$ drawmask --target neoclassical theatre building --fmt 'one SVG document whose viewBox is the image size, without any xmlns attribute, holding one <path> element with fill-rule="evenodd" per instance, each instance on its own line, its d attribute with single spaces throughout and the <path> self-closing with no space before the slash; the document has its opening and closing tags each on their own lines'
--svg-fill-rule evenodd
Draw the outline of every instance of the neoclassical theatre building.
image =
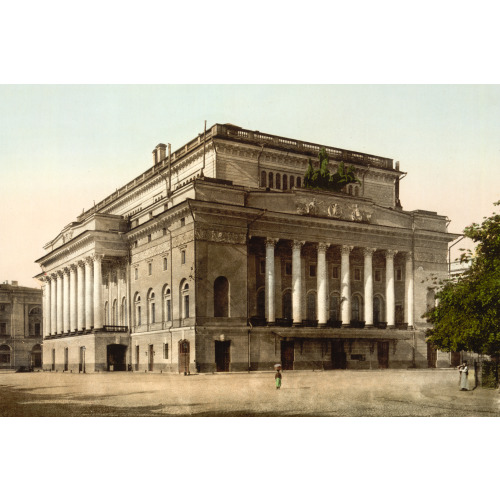
<svg viewBox="0 0 500 500">
<path fill-rule="evenodd" d="M 425 280 L 430 274 L 446 275 L 448 243 L 458 236 L 447 232 L 448 218 L 425 210 L 403 211 L 399 198 L 399 182 L 403 174 L 391 159 L 325 146 L 333 173 L 341 161 L 352 166 L 361 183 L 348 185 L 342 192 L 303 188 L 308 161 L 317 162 L 320 145 L 244 129 L 230 124 L 216 124 L 174 152 L 162 143 L 153 150 L 153 166 L 71 222 L 44 247 L 46 252 L 38 261 L 43 272 L 37 276 L 43 283 L 43 369 L 73 372 L 123 370 L 184 373 L 265 370 L 280 362 L 285 370 L 432 367 L 436 357 L 425 341 L 423 313 L 435 299 Z"/>
</svg>

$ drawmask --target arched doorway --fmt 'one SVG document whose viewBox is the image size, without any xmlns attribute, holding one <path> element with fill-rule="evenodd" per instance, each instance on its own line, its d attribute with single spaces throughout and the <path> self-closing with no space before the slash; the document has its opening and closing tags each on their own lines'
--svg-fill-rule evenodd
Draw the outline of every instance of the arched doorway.
<svg viewBox="0 0 500 500">
<path fill-rule="evenodd" d="M 179 350 L 178 361 L 179 373 L 184 373 L 185 375 L 189 374 L 190 354 L 190 345 L 189 341 L 185 340 L 181 340 L 179 343 Z"/>
<path fill-rule="evenodd" d="M 126 356 L 127 346 L 119 344 L 111 344 L 107 346 L 107 371 L 126 371 Z"/>
<path fill-rule="evenodd" d="M 41 345 L 37 344 L 32 348 L 31 355 L 31 359 L 30 363 L 32 368 L 41 368 L 42 366 L 42 350 Z"/>
</svg>

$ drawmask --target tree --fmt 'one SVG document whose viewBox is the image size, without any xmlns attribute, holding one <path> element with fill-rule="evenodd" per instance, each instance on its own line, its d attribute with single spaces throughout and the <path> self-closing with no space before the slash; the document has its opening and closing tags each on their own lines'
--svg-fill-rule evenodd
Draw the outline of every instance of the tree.
<svg viewBox="0 0 500 500">
<path fill-rule="evenodd" d="M 424 315 L 433 326 L 427 332 L 428 341 L 443 351 L 458 351 L 463 350 L 496 356 L 500 355 L 500 215 L 494 213 L 480 224 L 474 223 L 464 229 L 463 234 L 477 243 L 474 253 L 469 250 L 461 255 L 460 262 L 470 264 L 469 269 L 460 276 L 440 283 L 441 287 L 437 293 L 438 305 Z"/>
<path fill-rule="evenodd" d="M 340 162 L 337 172 L 332 175 L 329 170 L 329 157 L 324 147 L 318 152 L 319 168 L 315 169 L 311 160 L 309 162 L 307 170 L 304 177 L 304 187 L 314 189 L 319 189 L 328 190 L 336 192 L 340 192 L 343 187 L 352 183 L 360 183 L 355 174 L 352 166 L 345 166 L 344 162 Z"/>
</svg>

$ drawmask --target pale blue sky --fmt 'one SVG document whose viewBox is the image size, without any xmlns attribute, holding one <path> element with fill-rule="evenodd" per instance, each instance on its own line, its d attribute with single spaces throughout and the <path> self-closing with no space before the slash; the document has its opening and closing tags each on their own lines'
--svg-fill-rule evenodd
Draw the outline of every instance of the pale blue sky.
<svg viewBox="0 0 500 500">
<path fill-rule="evenodd" d="M 409 172 L 401 184 L 401 198 L 404 210 L 423 209 L 436 211 L 451 218 L 449 231 L 460 232 L 465 225 L 489 215 L 494 209 L 492 204 L 500 198 L 500 86 L 429 85 L 195 85 L 9 86 L 0 86 L 0 164 L 2 175 L 0 198 L 2 203 L 0 281 L 17 279 L 23 285 L 34 286 L 32 277 L 40 271 L 34 260 L 43 255 L 43 246 L 79 214 L 151 166 L 151 150 L 160 142 L 170 142 L 174 151 L 202 131 L 204 119 L 208 125 L 230 122 L 250 129 L 392 158 L 400 161 L 402 171 Z"/>
</svg>

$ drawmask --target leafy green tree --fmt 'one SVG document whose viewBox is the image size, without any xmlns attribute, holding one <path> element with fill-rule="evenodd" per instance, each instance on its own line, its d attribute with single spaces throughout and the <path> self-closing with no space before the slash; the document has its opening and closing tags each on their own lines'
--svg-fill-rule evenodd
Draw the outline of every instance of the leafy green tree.
<svg viewBox="0 0 500 500">
<path fill-rule="evenodd" d="M 314 189 L 320 189 L 338 192 L 345 186 L 352 183 L 360 183 L 355 174 L 352 166 L 345 166 L 344 162 L 340 162 L 337 172 L 332 175 L 329 170 L 329 157 L 324 147 L 318 152 L 319 166 L 316 170 L 311 160 L 309 160 L 308 167 L 304 177 L 304 187 Z"/>
<path fill-rule="evenodd" d="M 470 264 L 469 269 L 461 275 L 440 284 L 441 287 L 437 293 L 438 305 L 424 315 L 433 326 L 427 331 L 428 341 L 443 351 L 457 351 L 464 350 L 496 356 L 500 355 L 500 215 L 494 213 L 489 217 L 484 219 L 482 223 L 475 223 L 465 228 L 463 234 L 476 243 L 475 252 L 467 251 L 461 255 L 461 262 Z"/>
</svg>

